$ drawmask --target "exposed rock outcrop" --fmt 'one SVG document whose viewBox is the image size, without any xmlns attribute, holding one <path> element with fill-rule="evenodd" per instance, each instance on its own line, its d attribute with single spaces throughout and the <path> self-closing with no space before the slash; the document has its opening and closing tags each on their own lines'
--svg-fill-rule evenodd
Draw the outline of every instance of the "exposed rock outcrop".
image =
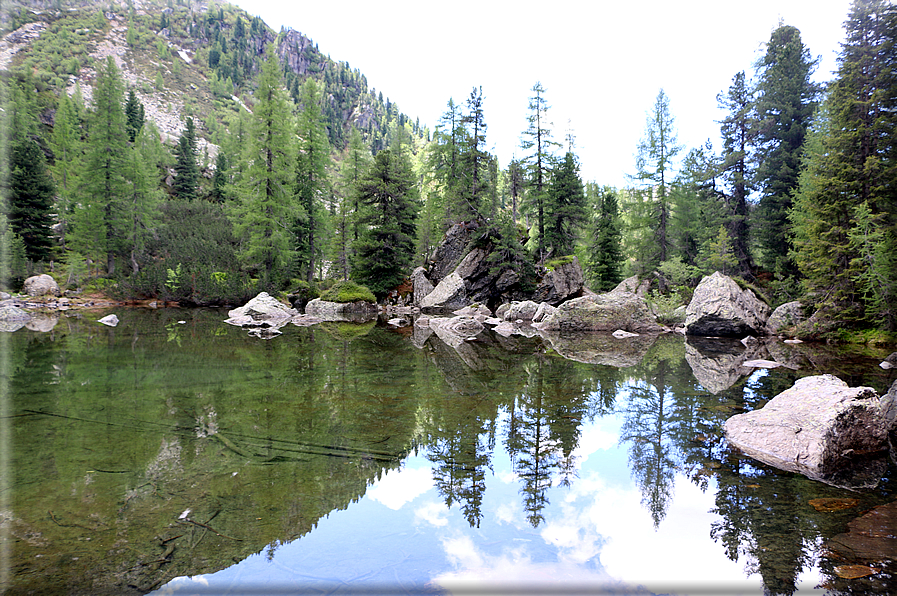
<svg viewBox="0 0 897 596">
<path fill-rule="evenodd" d="M 767 328 L 770 334 L 777 334 L 782 329 L 796 325 L 804 321 L 805 317 L 803 313 L 803 308 L 800 302 L 796 301 L 792 301 L 781 305 L 774 310 L 767 321 Z"/>
<path fill-rule="evenodd" d="M 532 296 L 532 300 L 538 303 L 547 303 L 555 306 L 565 301 L 582 295 L 584 279 L 581 267 L 575 256 L 572 261 L 558 266 L 546 272 Z"/>
<path fill-rule="evenodd" d="M 48 295 L 59 296 L 60 292 L 57 282 L 49 275 L 44 274 L 27 278 L 24 283 L 23 292 L 32 297 Z"/>
<path fill-rule="evenodd" d="M 751 290 L 743 290 L 730 278 L 716 271 L 712 276 L 705 276 L 696 288 L 691 301 L 686 310 L 686 334 L 691 335 L 721 337 L 743 337 L 747 335 L 767 335 L 766 323 L 769 316 L 769 307 L 757 298 Z"/>
<path fill-rule="evenodd" d="M 734 416 L 725 422 L 725 434 L 730 443 L 755 459 L 784 470 L 798 473 L 833 485 L 854 488 L 872 488 L 878 484 L 886 470 L 888 448 L 886 423 L 882 414 L 878 396 L 873 389 L 866 387 L 852 388 L 833 375 L 821 375 L 799 379 L 793 387 L 779 394 L 759 410 Z"/>
</svg>

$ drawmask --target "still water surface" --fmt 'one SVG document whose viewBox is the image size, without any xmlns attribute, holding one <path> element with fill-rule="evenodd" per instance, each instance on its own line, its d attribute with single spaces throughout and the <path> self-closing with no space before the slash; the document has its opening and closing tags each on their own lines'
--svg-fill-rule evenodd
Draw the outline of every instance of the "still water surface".
<svg viewBox="0 0 897 596">
<path fill-rule="evenodd" d="M 892 564 L 838 551 L 831 539 L 847 531 L 847 524 L 875 507 L 894 501 L 892 470 L 877 490 L 854 493 L 761 466 L 727 448 L 721 426 L 730 415 L 761 406 L 800 376 L 825 372 L 884 392 L 893 380 L 876 366 L 882 354 L 859 355 L 777 344 L 769 350 L 798 368 L 757 371 L 737 367 L 744 346 L 723 341 L 687 343 L 678 335 L 620 341 L 601 335 L 578 341 L 483 335 L 475 342 L 444 341 L 435 335 L 373 324 L 328 323 L 310 328 L 284 327 L 284 335 L 265 342 L 224 324 L 221 310 L 119 310 L 120 326 L 110 329 L 94 322 L 103 314 L 61 320 L 49 333 L 21 330 L 0 335 L 6 357 L 4 377 L 0 581 L 8 593 L 259 594 L 288 593 L 745 593 L 887 593 L 894 585 Z M 847 564 L 872 565 L 878 574 L 848 581 L 837 570 Z M 809 502 L 821 498 L 853 499 L 845 509 L 818 512 Z"/>
</svg>

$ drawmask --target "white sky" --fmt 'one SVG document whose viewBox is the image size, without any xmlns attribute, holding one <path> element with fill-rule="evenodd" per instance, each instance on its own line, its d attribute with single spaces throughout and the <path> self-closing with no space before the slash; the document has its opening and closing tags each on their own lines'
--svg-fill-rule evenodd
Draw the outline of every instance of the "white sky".
<svg viewBox="0 0 897 596">
<path fill-rule="evenodd" d="M 474 86 L 483 86 L 488 148 L 497 155 L 503 168 L 515 154 L 520 157 L 520 135 L 526 127 L 527 106 L 532 86 L 540 80 L 545 90 L 557 141 L 563 141 L 569 121 L 574 132 L 584 180 L 623 187 L 634 170 L 634 151 L 644 132 L 646 116 L 661 88 L 667 93 L 684 154 L 709 139 L 719 148 L 717 94 L 728 89 L 735 74 L 744 69 L 749 76 L 780 19 L 798 28 L 812 55 L 822 57 L 815 80 L 828 81 L 834 69 L 851 0 L 754 0 L 745 3 L 728 0 L 621 0 L 609 2 L 591 0 L 422 2 L 418 0 L 335 0 L 331 2 L 284 2 L 280 0 L 236 0 L 237 4 L 276 30 L 289 26 L 310 37 L 324 54 L 360 70 L 372 86 L 398 104 L 402 111 L 433 129 L 450 98 L 463 105 Z"/>
</svg>

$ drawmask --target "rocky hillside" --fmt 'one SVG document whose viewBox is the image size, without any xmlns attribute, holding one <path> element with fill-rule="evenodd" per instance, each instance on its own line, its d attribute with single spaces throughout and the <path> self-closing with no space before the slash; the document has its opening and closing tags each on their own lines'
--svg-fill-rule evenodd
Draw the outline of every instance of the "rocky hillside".
<svg viewBox="0 0 897 596">
<path fill-rule="evenodd" d="M 225 128 L 238 110 L 251 109 L 254 80 L 268 45 L 274 42 L 278 56 L 286 67 L 285 84 L 296 101 L 304 78 L 315 77 L 325 90 L 324 114 L 332 147 L 342 149 L 351 126 L 356 126 L 375 149 L 387 143 L 391 122 L 413 122 L 374 89 L 368 89 L 366 77 L 343 62 L 335 62 L 321 52 L 309 37 L 292 28 L 278 33 L 233 4 L 196 2 L 171 6 L 161 0 L 130 0 L 126 5 L 78 1 L 40 1 L 6 4 L 0 24 L 0 69 L 34 77 L 38 92 L 58 93 L 63 87 L 71 94 L 77 90 L 89 101 L 96 65 L 111 55 L 121 71 L 124 79 L 144 105 L 147 115 L 169 139 L 180 136 L 187 116 L 195 117 L 209 155 L 214 155 L 218 131 Z M 42 102 L 48 106 L 47 124 L 52 124 L 52 99 Z M 411 128 L 419 135 L 427 134 L 415 124 Z"/>
</svg>

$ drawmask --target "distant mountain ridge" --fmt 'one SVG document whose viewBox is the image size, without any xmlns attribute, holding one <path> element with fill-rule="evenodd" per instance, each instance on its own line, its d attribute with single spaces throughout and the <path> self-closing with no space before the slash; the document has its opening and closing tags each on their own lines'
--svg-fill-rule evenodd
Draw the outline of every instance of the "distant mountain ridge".
<svg viewBox="0 0 897 596">
<path fill-rule="evenodd" d="M 321 52 L 309 37 L 292 28 L 276 33 L 260 19 L 227 2 L 165 2 L 161 0 L 135 0 L 119 5 L 75 0 L 39 0 L 6 5 L 1 22 L 3 40 L 0 44 L 0 70 L 34 76 L 38 92 L 57 92 L 65 86 L 71 94 L 77 85 L 88 100 L 97 61 L 113 56 L 126 82 L 146 107 L 146 114 L 168 138 L 175 139 L 182 132 L 187 115 L 201 123 L 199 134 L 214 145 L 216 128 L 227 125 L 225 114 L 252 103 L 252 90 L 268 45 L 274 43 L 284 69 L 284 84 L 298 104 L 300 89 L 307 76 L 319 82 L 325 99 L 322 111 L 332 149 L 343 149 L 352 126 L 357 127 L 375 152 L 388 145 L 396 125 L 406 126 L 414 136 L 425 137 L 428 132 L 398 110 L 398 106 L 368 85 L 365 76 L 345 62 L 336 62 Z"/>
</svg>

